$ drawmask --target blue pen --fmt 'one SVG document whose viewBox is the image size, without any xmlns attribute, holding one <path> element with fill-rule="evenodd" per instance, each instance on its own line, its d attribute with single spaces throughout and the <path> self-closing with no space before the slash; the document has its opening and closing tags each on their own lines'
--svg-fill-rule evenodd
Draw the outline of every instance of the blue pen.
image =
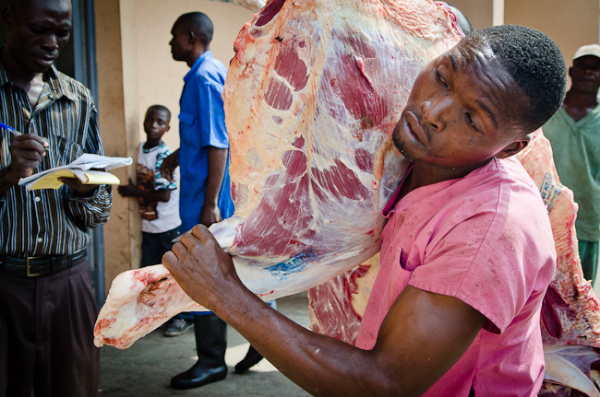
<svg viewBox="0 0 600 397">
<path fill-rule="evenodd" d="M 22 135 L 23 134 L 12 127 L 5 124 L 1 122 L 0 123 L 0 128 L 7 129 L 5 130 L 11 131 L 12 134 L 16 136 Z"/>
<path fill-rule="evenodd" d="M 6 129 L 7 130 L 11 132 L 14 136 L 19 136 L 23 134 L 12 127 L 0 122 L 0 128 Z M 48 151 L 49 149 L 48 147 L 44 147 L 44 151 Z"/>
</svg>

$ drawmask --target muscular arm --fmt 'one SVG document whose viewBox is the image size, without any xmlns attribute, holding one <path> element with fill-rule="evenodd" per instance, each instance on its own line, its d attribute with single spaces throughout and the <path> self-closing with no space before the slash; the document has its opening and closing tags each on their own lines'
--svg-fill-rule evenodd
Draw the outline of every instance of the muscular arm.
<svg viewBox="0 0 600 397">
<path fill-rule="evenodd" d="M 219 222 L 222 220 L 218 205 L 218 200 L 225 172 L 227 160 L 228 149 L 223 149 L 214 147 L 210 147 L 208 153 L 208 163 L 207 184 L 204 205 L 201 214 L 200 223 L 208 227 L 214 223 Z"/>
<path fill-rule="evenodd" d="M 423 393 L 453 365 L 469 347 L 484 323 L 484 316 L 458 299 L 407 287 L 397 299 L 383 322 L 375 347 L 369 352 L 305 329 L 271 308 L 244 287 L 235 272 L 231 259 L 218 245 L 208 230 L 201 226 L 196 226 L 191 233 L 187 233 L 162 260 L 190 297 L 214 312 L 237 330 L 264 356 L 285 375 L 298 385 L 314 395 L 380 396 L 393 395 L 411 396 Z"/>
</svg>

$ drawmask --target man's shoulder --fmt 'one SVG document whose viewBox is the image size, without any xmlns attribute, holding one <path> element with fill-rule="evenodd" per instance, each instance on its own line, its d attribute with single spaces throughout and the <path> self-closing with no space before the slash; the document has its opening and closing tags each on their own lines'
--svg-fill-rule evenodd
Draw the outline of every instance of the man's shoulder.
<svg viewBox="0 0 600 397">
<path fill-rule="evenodd" d="M 447 201 L 441 207 L 446 208 L 456 208 L 458 212 L 467 209 L 465 214 L 469 217 L 469 212 L 493 213 L 501 217 L 510 217 L 515 210 L 514 206 L 519 206 L 526 202 L 532 209 L 532 216 L 547 215 L 539 189 L 518 159 L 511 157 L 504 159 L 494 159 L 484 166 L 451 184 L 446 189 L 439 192 L 439 197 L 446 197 Z"/>
<path fill-rule="evenodd" d="M 504 159 L 496 159 L 501 178 L 502 183 L 509 186 L 514 190 L 532 195 L 536 197 L 540 195 L 539 189 L 521 162 L 515 157 L 514 156 Z"/>
<path fill-rule="evenodd" d="M 54 88 L 62 92 L 65 96 L 70 97 L 73 99 L 87 99 L 92 100 L 93 97 L 90 90 L 81 82 L 53 68 L 53 73 L 50 80 L 54 82 Z"/>
<path fill-rule="evenodd" d="M 227 73 L 227 69 L 224 64 L 217 59 L 213 57 L 208 57 L 202 63 L 197 70 L 196 75 L 202 82 L 209 84 L 223 84 L 225 80 Z"/>
<path fill-rule="evenodd" d="M 600 125 L 600 104 L 599 102 L 596 106 L 590 113 L 592 116 L 594 124 L 595 123 Z"/>
</svg>

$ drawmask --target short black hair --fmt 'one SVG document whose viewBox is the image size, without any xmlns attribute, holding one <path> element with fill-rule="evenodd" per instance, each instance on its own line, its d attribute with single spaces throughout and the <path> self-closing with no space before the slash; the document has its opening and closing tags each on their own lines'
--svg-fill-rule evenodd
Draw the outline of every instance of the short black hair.
<svg viewBox="0 0 600 397">
<path fill-rule="evenodd" d="M 6 3 L 7 7 L 13 8 L 11 9 L 16 12 L 17 11 L 24 5 L 24 1 L 20 0 L 7 0 Z"/>
<path fill-rule="evenodd" d="M 31 0 L 7 0 L 6 3 L 6 7 L 10 8 L 15 14 L 19 14 L 22 10 L 27 8 L 31 4 Z M 71 4 L 72 7 L 72 1 L 68 0 Z"/>
<path fill-rule="evenodd" d="M 204 46 L 208 46 L 212 40 L 214 28 L 213 24 L 210 18 L 205 14 L 201 12 L 192 12 L 181 15 L 178 19 L 176 23 L 180 23 L 200 38 L 200 40 Z"/>
<path fill-rule="evenodd" d="M 532 132 L 540 127 L 559 109 L 565 96 L 567 71 L 564 59 L 556 43 L 544 33 L 528 27 L 517 25 L 500 25 L 474 31 L 463 40 L 480 39 L 489 46 L 502 65 L 530 99 L 531 105 L 524 116 L 525 128 Z"/>
<path fill-rule="evenodd" d="M 169 109 L 166 106 L 158 104 L 154 104 L 154 105 L 149 106 L 146 112 L 146 113 L 152 109 L 154 109 L 165 112 L 167 116 L 167 120 L 170 121 L 171 117 L 171 113 Z"/>
</svg>

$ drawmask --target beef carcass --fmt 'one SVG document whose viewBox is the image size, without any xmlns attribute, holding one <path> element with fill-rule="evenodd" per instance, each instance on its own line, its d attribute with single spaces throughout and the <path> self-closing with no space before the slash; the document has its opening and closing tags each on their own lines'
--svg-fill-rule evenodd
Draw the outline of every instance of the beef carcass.
<svg viewBox="0 0 600 397">
<path fill-rule="evenodd" d="M 401 171 L 400 156 L 392 144 L 391 133 L 406 101 L 414 79 L 424 64 L 454 45 L 461 35 L 455 18 L 445 4 L 425 0 L 272 0 L 242 28 L 235 42 L 236 53 L 230 65 L 224 92 L 226 119 L 231 145 L 231 172 L 236 209 L 233 217 L 211 227 L 212 232 L 233 257 L 239 277 L 253 291 L 268 300 L 302 291 L 319 284 L 371 258 L 379 249 L 379 237 L 384 221 L 380 211 L 394 189 Z M 124 347 L 158 326 L 168 318 L 165 308 L 157 308 L 157 293 L 171 294 L 178 287 L 160 267 L 153 270 L 153 282 L 135 274 L 148 272 L 144 269 L 123 273 L 114 288 L 143 279 L 151 284 L 144 296 L 134 290 L 113 299 L 110 291 L 96 326 L 96 343 Z M 133 321 L 123 318 L 134 313 L 146 313 Z M 169 282 L 169 288 L 160 287 L 161 282 Z M 183 310 L 173 304 L 172 311 Z"/>
<path fill-rule="evenodd" d="M 544 343 L 555 345 L 581 345 L 600 348 L 600 302 L 592 287 L 591 282 L 584 279 L 579 256 L 575 226 L 577 207 L 571 190 L 561 184 L 555 169 L 550 143 L 539 130 L 528 146 L 518 157 L 539 188 L 545 203 L 548 208 L 557 252 L 557 269 L 546 294 L 542 309 L 542 333 Z"/>
</svg>

